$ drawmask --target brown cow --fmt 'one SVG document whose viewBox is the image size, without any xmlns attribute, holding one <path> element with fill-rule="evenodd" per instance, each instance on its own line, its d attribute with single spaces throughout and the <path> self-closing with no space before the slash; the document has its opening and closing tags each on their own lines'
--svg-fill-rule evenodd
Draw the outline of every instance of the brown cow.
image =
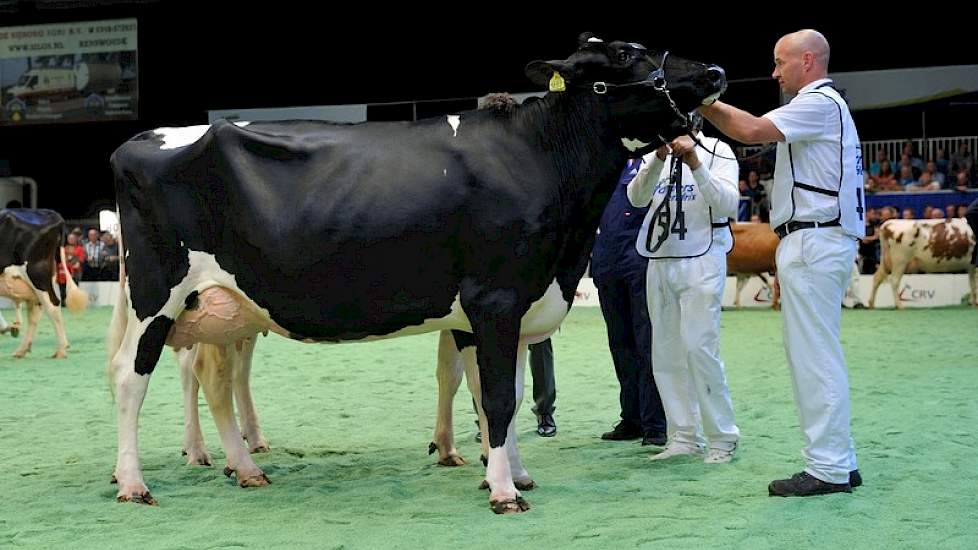
<svg viewBox="0 0 978 550">
<path fill-rule="evenodd" d="M 776 273 L 775 255 L 779 240 L 769 224 L 763 223 L 732 223 L 731 228 L 734 238 L 734 246 L 732 250 L 727 256 L 727 273 L 737 277 L 737 285 L 734 305 L 741 308 L 740 295 L 747 281 L 754 275 L 761 277 L 765 284 L 771 288 L 772 302 L 772 308 L 779 309 L 779 289 L 775 279 L 772 286 L 765 277 L 766 273 Z"/>
</svg>

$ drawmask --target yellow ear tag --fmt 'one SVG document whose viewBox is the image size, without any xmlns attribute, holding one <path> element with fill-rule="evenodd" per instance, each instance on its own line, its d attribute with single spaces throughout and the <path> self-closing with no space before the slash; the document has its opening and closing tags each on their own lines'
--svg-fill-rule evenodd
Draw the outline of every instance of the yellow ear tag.
<svg viewBox="0 0 978 550">
<path fill-rule="evenodd" d="M 549 92 L 562 92 L 566 91 L 566 85 L 564 80 L 560 74 L 556 71 L 554 71 L 553 75 L 549 82 Z"/>
</svg>

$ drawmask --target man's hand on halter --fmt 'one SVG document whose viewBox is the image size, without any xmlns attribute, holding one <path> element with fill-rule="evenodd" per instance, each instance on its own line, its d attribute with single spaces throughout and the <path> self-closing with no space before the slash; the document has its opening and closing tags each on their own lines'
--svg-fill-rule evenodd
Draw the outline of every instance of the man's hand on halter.
<svg viewBox="0 0 978 550">
<path fill-rule="evenodd" d="M 692 139 L 688 136 L 681 136 L 670 142 L 670 147 L 673 155 L 681 157 L 683 162 L 688 165 L 691 170 L 695 170 L 701 165 L 695 150 L 696 145 Z"/>
</svg>

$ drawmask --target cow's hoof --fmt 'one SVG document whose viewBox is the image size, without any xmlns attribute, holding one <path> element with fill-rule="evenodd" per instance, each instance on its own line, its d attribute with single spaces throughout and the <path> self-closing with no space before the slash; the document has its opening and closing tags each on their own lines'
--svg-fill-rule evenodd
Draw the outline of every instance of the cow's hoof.
<svg viewBox="0 0 978 550">
<path fill-rule="evenodd" d="M 271 482 L 264 473 L 259 470 L 259 473 L 251 476 L 238 476 L 234 470 L 227 466 L 223 470 L 224 476 L 229 477 L 233 474 L 238 477 L 238 483 L 241 488 L 256 487 L 261 487 L 269 485 Z"/>
<path fill-rule="evenodd" d="M 51 357 L 51 358 L 56 359 L 66 359 L 67 357 L 67 353 L 63 350 L 57 350 Z"/>
<path fill-rule="evenodd" d="M 212 466 L 211 458 L 206 451 L 196 450 L 187 451 L 183 451 L 183 455 L 187 457 L 187 466 Z"/>
<path fill-rule="evenodd" d="M 442 466 L 451 467 L 456 467 L 466 465 L 467 463 L 464 458 L 456 454 L 452 454 L 438 460 L 438 464 Z"/>
<path fill-rule="evenodd" d="M 129 483 L 124 485 L 120 484 L 120 488 L 117 494 L 117 502 L 131 502 L 137 504 L 143 504 L 153 506 L 158 505 L 146 487 L 141 481 L 136 483 Z"/>
<path fill-rule="evenodd" d="M 514 480 L 514 485 L 518 490 L 523 491 L 528 491 L 537 488 L 535 482 L 531 479 L 523 481 L 518 480 Z M 479 486 L 479 490 L 489 490 L 489 485 L 487 480 L 483 479 Z"/>
<path fill-rule="evenodd" d="M 430 442 L 429 444 L 428 451 L 428 455 L 430 455 L 434 453 L 438 450 L 438 445 L 434 442 Z"/>
<path fill-rule="evenodd" d="M 10 333 L 13 338 L 17 338 L 19 335 L 19 327 L 11 327 L 10 329 Z"/>
<path fill-rule="evenodd" d="M 19 359 L 23 359 L 26 355 L 27 352 L 25 351 L 23 352 L 15 352 L 13 355 L 14 358 Z"/>
<path fill-rule="evenodd" d="M 271 482 L 264 473 L 263 473 L 247 477 L 239 480 L 239 486 L 243 488 L 258 487 L 263 487 L 269 485 Z"/>
<path fill-rule="evenodd" d="M 110 483 L 111 484 L 116 484 L 119 482 L 114 474 L 111 476 Z"/>
<path fill-rule="evenodd" d="M 265 444 L 261 444 L 255 447 L 250 449 L 250 453 L 266 453 L 270 452 L 270 448 L 266 442 Z"/>
<path fill-rule="evenodd" d="M 157 506 L 157 503 L 148 491 L 136 492 L 128 494 L 119 494 L 117 497 L 117 501 L 121 503 L 128 502 L 139 504 L 143 504 L 151 506 Z"/>
<path fill-rule="evenodd" d="M 535 483 L 531 478 L 526 480 L 514 480 L 514 485 L 518 490 L 523 491 L 528 491 L 537 488 Z"/>
<path fill-rule="evenodd" d="M 521 497 L 516 497 L 515 499 L 492 502 L 489 503 L 494 513 L 499 514 L 511 514 L 520 513 L 528 511 L 530 507 L 528 502 Z"/>
</svg>

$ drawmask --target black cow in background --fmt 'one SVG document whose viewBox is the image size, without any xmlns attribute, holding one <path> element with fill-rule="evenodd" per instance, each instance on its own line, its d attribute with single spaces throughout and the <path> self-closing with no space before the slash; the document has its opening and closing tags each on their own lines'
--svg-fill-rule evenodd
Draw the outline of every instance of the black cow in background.
<svg viewBox="0 0 978 550">
<path fill-rule="evenodd" d="M 553 90 L 547 97 L 504 113 L 481 111 L 408 123 L 333 124 L 314 122 L 216 123 L 209 127 L 158 130 L 142 133 L 120 147 L 112 157 L 125 251 L 121 290 L 110 333 L 110 374 L 118 400 L 119 450 L 115 475 L 119 500 L 154 503 L 140 473 L 137 438 L 138 412 L 163 346 L 190 347 L 198 343 L 227 347 L 269 330 L 297 340 L 335 342 L 384 338 L 438 330 L 455 330 L 482 417 L 487 420 L 489 451 L 486 479 L 494 512 L 520 512 L 528 507 L 514 483 L 533 485 L 516 449 L 514 419 L 522 391 L 522 366 L 526 345 L 548 338 L 566 315 L 587 264 L 597 225 L 628 155 L 623 138 L 649 142 L 678 133 L 677 118 L 725 88 L 724 74 L 718 67 L 649 52 L 639 45 L 586 38 L 567 60 L 531 63 L 526 69 L 530 79 Z M 244 483 L 262 484 L 262 475 L 238 437 L 224 437 L 229 469 Z M 220 399 L 231 399 L 227 384 Z M 226 416 L 229 408 L 211 411 Z"/>
<path fill-rule="evenodd" d="M 22 359 L 30 349 L 43 306 L 55 327 L 58 346 L 53 358 L 67 358 L 66 351 L 69 345 L 66 336 L 60 308 L 61 299 L 55 291 L 56 258 L 60 253 L 61 263 L 65 263 L 63 248 L 64 220 L 56 211 L 42 209 L 2 209 L 0 213 L 0 296 L 8 298 L 14 303 L 17 319 L 13 326 L 20 326 L 20 303 L 26 303 L 28 308 L 28 328 L 13 356 Z M 84 310 L 88 303 L 88 296 L 79 289 L 72 279 L 67 277 L 67 306 L 74 311 Z"/>
</svg>

